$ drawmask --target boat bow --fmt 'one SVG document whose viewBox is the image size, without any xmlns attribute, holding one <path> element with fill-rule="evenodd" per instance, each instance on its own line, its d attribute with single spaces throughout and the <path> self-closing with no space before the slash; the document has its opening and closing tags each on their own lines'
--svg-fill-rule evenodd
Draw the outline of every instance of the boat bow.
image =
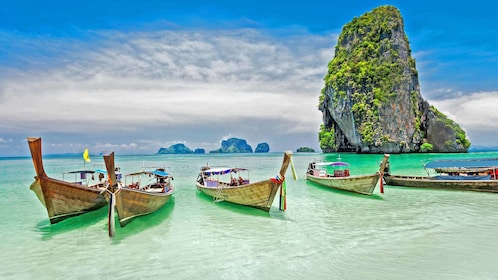
<svg viewBox="0 0 498 280">
<path fill-rule="evenodd" d="M 109 185 L 107 190 L 110 196 L 109 200 L 108 221 L 108 233 L 109 237 L 115 237 L 115 215 L 116 195 L 119 191 L 119 187 L 116 178 L 115 170 L 114 155 L 114 151 L 109 154 L 103 156 L 106 167 L 108 178 Z"/>
</svg>

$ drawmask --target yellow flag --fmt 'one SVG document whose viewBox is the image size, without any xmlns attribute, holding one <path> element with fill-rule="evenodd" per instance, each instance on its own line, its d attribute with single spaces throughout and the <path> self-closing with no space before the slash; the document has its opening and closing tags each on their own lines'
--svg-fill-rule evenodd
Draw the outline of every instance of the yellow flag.
<svg viewBox="0 0 498 280">
<path fill-rule="evenodd" d="M 83 157 L 86 162 L 90 162 L 90 160 L 88 148 L 86 148 L 83 154 Z"/>
</svg>

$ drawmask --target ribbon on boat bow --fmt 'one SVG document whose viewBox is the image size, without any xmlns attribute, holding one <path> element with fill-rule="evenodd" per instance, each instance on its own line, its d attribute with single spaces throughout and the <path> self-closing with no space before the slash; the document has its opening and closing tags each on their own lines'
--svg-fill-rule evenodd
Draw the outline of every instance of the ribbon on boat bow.
<svg viewBox="0 0 498 280">
<path fill-rule="evenodd" d="M 286 181 L 284 180 L 281 186 L 280 191 L 280 197 L 279 210 L 284 211 L 286 210 Z"/>
<path fill-rule="evenodd" d="M 284 211 L 286 210 L 286 186 L 285 177 L 279 174 L 273 178 L 269 179 L 277 184 L 281 185 L 280 188 L 280 193 L 279 210 Z"/>
<path fill-rule="evenodd" d="M 282 184 L 284 181 L 285 179 L 286 178 L 280 175 L 276 175 L 278 176 L 275 176 L 275 178 L 270 178 L 270 180 L 278 184 Z"/>
</svg>

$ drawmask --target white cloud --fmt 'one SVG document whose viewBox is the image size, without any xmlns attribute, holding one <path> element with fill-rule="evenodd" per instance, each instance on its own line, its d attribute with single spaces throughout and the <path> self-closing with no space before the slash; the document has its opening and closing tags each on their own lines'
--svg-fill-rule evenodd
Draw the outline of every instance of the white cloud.
<svg viewBox="0 0 498 280">
<path fill-rule="evenodd" d="M 13 139 L 12 138 L 6 139 L 2 137 L 0 137 L 0 144 L 8 143 L 13 142 Z"/>
<path fill-rule="evenodd" d="M 227 31 L 161 31 L 140 33 L 100 32 L 90 42 L 49 39 L 19 40 L 15 48 L 24 52 L 12 55 L 21 66 L 0 66 L 0 131 L 6 132 L 0 142 L 2 148 L 14 143 L 25 145 L 24 141 L 9 141 L 10 134 L 19 136 L 56 135 L 59 144 L 51 147 L 60 152 L 81 151 L 82 147 L 91 145 L 93 150 L 149 153 L 176 143 L 184 143 L 190 148 L 216 149 L 227 136 L 244 138 L 254 147 L 259 142 L 269 142 L 272 151 L 308 146 L 317 149 L 317 134 L 322 117 L 317 108 L 318 98 L 337 39 L 336 35 L 320 36 L 300 33 L 293 37 L 278 38 L 256 30 L 243 29 Z M 456 121 L 466 130 L 474 145 L 494 140 L 489 131 L 498 131 L 497 101 L 498 91 L 468 94 L 452 90 L 450 85 L 424 94 L 438 100 L 428 101 Z M 424 62 L 417 61 L 424 69 L 429 67 Z M 486 140 L 477 136 L 487 132 Z M 425 54 L 420 51 L 419 56 L 424 59 Z M 24 146 L 15 151 L 26 150 Z"/>
<path fill-rule="evenodd" d="M 122 132 L 123 142 L 138 144 L 97 144 L 101 148 L 139 149 L 144 145 L 166 144 L 175 141 L 190 141 L 170 135 L 171 139 L 155 139 L 149 143 L 144 142 L 150 129 L 165 130 L 173 128 L 210 126 L 219 128 L 214 130 L 211 142 L 225 134 L 240 133 L 248 124 L 247 131 L 264 133 L 271 131 L 280 134 L 292 133 L 316 135 L 322 114 L 317 110 L 318 96 L 323 84 L 323 77 L 327 70 L 326 65 L 333 55 L 334 37 L 304 35 L 300 38 L 277 39 L 254 30 L 241 30 L 216 32 L 174 31 L 128 34 L 115 32 L 99 33 L 100 39 L 93 43 L 73 42 L 42 42 L 43 47 L 54 52 L 45 58 L 38 58 L 25 70 L 10 71 L 9 76 L 0 82 L 2 104 L 0 129 L 22 134 L 35 132 L 75 134 L 87 131 L 104 136 L 108 131 Z M 236 131 L 230 129 L 236 122 L 241 129 Z M 227 130 L 219 130 L 228 122 Z"/>
</svg>

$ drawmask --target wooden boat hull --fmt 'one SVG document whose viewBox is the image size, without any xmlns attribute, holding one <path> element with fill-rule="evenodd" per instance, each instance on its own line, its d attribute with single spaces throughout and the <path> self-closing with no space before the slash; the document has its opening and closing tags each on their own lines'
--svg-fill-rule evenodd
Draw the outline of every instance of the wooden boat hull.
<svg viewBox="0 0 498 280">
<path fill-rule="evenodd" d="M 412 176 L 390 175 L 384 175 L 384 179 L 387 185 L 420 188 L 442 189 L 449 190 L 471 191 L 486 192 L 493 192 L 498 193 L 498 180 L 445 180 L 435 179 L 431 177 L 425 176 Z"/>
<path fill-rule="evenodd" d="M 280 185 L 269 179 L 267 180 L 240 186 L 231 186 L 207 187 L 199 183 L 196 183 L 197 189 L 203 193 L 212 197 L 216 200 L 221 200 L 241 205 L 249 206 L 269 212 Z"/>
<path fill-rule="evenodd" d="M 278 190 L 282 185 L 285 179 L 285 174 L 288 167 L 292 160 L 292 152 L 284 152 L 283 161 L 279 172 L 277 178 L 265 180 L 253 183 L 233 186 L 218 182 L 213 186 L 208 186 L 203 184 L 202 173 L 198 175 L 201 180 L 196 181 L 196 186 L 198 190 L 207 195 L 212 197 L 216 201 L 225 201 L 237 204 L 256 208 L 268 212 L 272 205 Z"/>
<path fill-rule="evenodd" d="M 380 177 L 380 173 L 375 174 L 361 176 L 339 177 L 323 177 L 306 174 L 306 179 L 311 182 L 327 187 L 366 195 L 372 195 L 373 192 L 378 182 Z"/>
<path fill-rule="evenodd" d="M 315 168 L 309 167 L 306 174 L 306 179 L 310 181 L 323 186 L 346 191 L 367 195 L 372 195 L 373 192 L 381 176 L 387 165 L 390 155 L 385 154 L 380 164 L 378 172 L 373 174 L 356 176 L 317 176 Z"/>
<path fill-rule="evenodd" d="M 104 189 L 102 188 L 87 186 L 55 179 L 47 176 L 44 170 L 42 158 L 41 138 L 28 138 L 28 142 L 36 174 L 35 181 L 31 184 L 30 188 L 36 195 L 47 210 L 51 225 L 70 217 L 99 209 L 107 204 L 107 197 Z"/>
<path fill-rule="evenodd" d="M 159 192 L 152 192 L 124 187 L 123 186 L 116 195 L 116 210 L 121 227 L 123 227 L 129 223 L 133 218 L 149 214 L 156 211 L 169 201 L 173 192 L 173 189 L 165 193 Z"/>
<path fill-rule="evenodd" d="M 102 189 L 87 187 L 58 180 L 47 177 L 37 178 L 31 185 L 30 188 L 36 195 L 40 201 L 46 208 L 51 225 L 70 217 L 83 214 L 104 207 L 107 203 L 105 194 Z"/>
</svg>

